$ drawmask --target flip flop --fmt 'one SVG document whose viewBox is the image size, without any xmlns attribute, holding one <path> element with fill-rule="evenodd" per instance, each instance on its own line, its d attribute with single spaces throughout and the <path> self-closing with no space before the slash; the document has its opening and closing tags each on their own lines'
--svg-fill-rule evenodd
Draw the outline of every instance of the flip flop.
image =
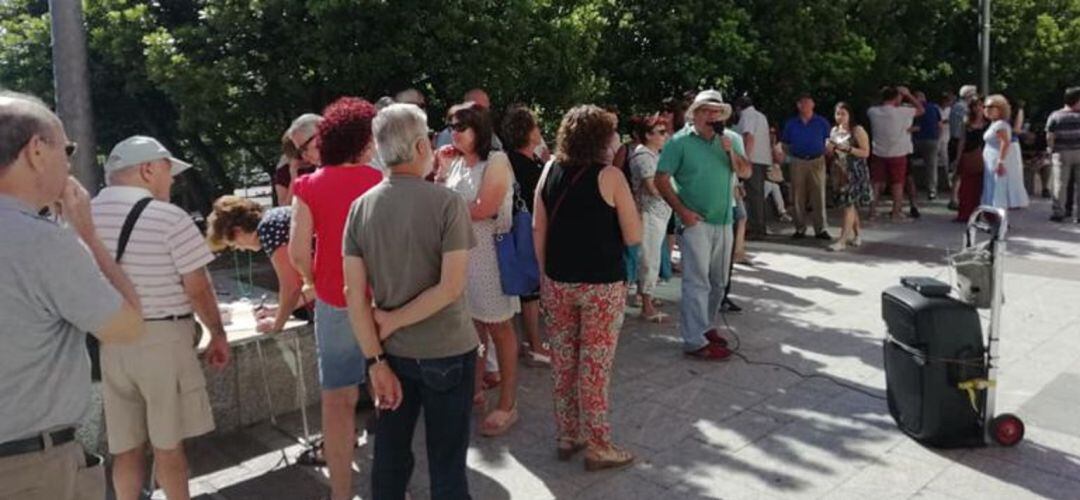
<svg viewBox="0 0 1080 500">
<path fill-rule="evenodd" d="M 546 367 L 551 365 L 551 356 L 542 352 L 532 351 L 531 350 L 524 353 L 523 363 L 530 367 Z"/>
<path fill-rule="evenodd" d="M 653 314 L 648 316 L 642 315 L 639 317 L 644 321 L 658 324 L 662 324 L 670 317 L 668 314 L 658 311 Z"/>
</svg>

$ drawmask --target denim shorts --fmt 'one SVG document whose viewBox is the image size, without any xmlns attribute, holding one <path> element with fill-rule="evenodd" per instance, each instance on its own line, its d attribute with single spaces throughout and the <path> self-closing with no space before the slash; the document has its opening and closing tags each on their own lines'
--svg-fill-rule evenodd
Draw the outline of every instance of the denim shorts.
<svg viewBox="0 0 1080 500">
<path fill-rule="evenodd" d="M 317 299 L 315 311 L 315 330 L 320 384 L 323 389 L 331 390 L 362 384 L 366 381 L 366 367 L 365 358 L 353 334 L 346 309 L 335 307 Z"/>
<path fill-rule="evenodd" d="M 736 204 L 733 208 L 733 217 L 736 222 L 743 220 L 747 218 L 747 214 L 744 201 L 740 199 L 736 200 Z"/>
</svg>

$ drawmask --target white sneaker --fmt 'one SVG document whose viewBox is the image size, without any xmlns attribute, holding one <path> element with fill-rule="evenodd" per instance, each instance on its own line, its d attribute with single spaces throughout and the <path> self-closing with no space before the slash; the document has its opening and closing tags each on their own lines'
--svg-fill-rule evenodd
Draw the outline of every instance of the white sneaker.
<svg viewBox="0 0 1080 500">
<path fill-rule="evenodd" d="M 847 246 L 845 242 L 841 240 L 836 242 L 832 244 L 827 247 L 829 251 L 833 252 L 837 252 L 846 250 L 846 246 Z"/>
<path fill-rule="evenodd" d="M 860 247 L 862 243 L 861 238 L 860 236 L 855 236 L 849 243 L 851 247 L 856 247 L 856 248 Z"/>
</svg>

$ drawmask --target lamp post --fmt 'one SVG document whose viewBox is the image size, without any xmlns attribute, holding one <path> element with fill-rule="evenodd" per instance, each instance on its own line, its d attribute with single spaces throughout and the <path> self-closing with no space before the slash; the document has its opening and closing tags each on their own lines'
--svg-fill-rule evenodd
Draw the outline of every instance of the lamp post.
<svg viewBox="0 0 1080 500">
<path fill-rule="evenodd" d="M 981 13 L 980 17 L 981 33 L 980 41 L 981 55 L 981 90 L 984 95 L 989 95 L 990 89 L 990 55 L 991 33 L 991 0 L 981 0 Z"/>
</svg>

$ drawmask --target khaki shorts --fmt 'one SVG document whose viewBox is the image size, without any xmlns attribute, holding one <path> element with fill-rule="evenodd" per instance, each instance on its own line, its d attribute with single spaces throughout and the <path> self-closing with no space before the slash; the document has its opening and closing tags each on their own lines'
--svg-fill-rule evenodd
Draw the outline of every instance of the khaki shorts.
<svg viewBox="0 0 1080 500">
<path fill-rule="evenodd" d="M 0 500 L 102 500 L 106 494 L 106 484 L 103 461 L 100 457 L 86 454 L 79 442 L 71 442 L 55 447 L 49 447 L 42 451 L 0 458 Z"/>
<path fill-rule="evenodd" d="M 105 414 L 109 451 L 115 455 L 144 445 L 148 440 L 155 449 L 170 450 L 178 447 L 181 440 L 211 432 L 215 428 L 204 376 L 193 345 L 196 333 L 196 323 L 191 319 L 174 321 L 148 321 L 146 334 L 136 343 L 124 345 L 102 344 L 101 359 Z"/>
</svg>

